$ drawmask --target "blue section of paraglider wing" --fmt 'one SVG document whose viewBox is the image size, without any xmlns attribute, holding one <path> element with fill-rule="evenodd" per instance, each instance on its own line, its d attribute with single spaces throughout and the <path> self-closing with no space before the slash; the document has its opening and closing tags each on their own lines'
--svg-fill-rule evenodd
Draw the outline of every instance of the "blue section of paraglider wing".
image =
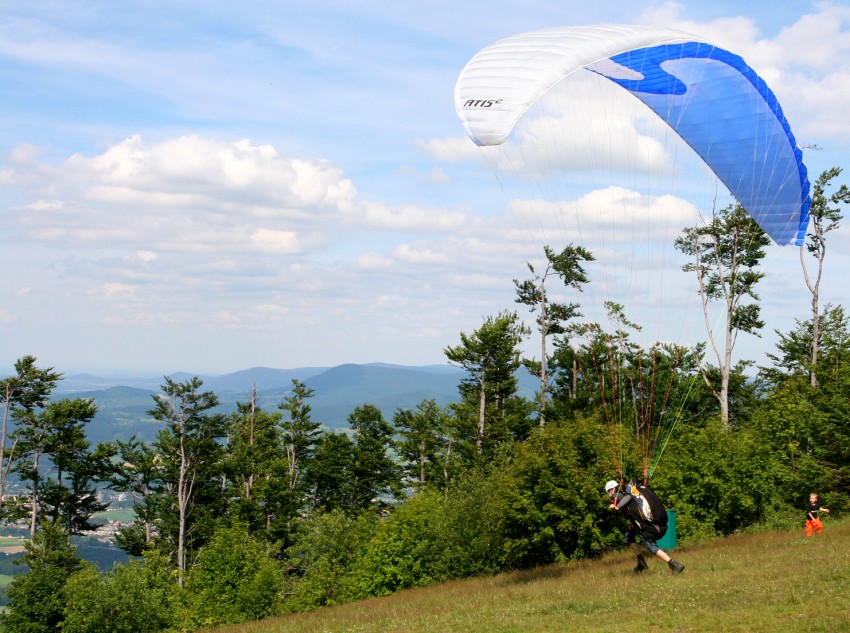
<svg viewBox="0 0 850 633">
<path fill-rule="evenodd" d="M 739 56 L 705 43 L 690 42 L 641 48 L 611 57 L 611 61 L 634 72 L 627 79 L 595 70 L 634 94 L 676 131 L 702 158 L 749 213 L 777 244 L 802 244 L 805 237 L 810 201 L 807 172 L 789 125 L 773 93 L 766 84 Z"/>
</svg>

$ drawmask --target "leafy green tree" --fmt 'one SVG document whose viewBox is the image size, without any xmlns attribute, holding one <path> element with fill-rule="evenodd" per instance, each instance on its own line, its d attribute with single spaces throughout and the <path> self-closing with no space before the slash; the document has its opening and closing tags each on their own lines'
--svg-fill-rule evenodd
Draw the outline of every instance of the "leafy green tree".
<svg viewBox="0 0 850 633">
<path fill-rule="evenodd" d="M 10 448 L 6 447 L 9 436 L 9 421 L 17 416 L 24 417 L 32 416 L 36 410 L 44 406 L 62 374 L 50 368 L 37 368 L 35 356 L 26 355 L 15 361 L 15 374 L 0 381 L 0 396 L 3 406 L 3 417 L 0 429 L 0 516 L 3 516 L 6 491 L 6 482 L 15 460 L 15 444 Z"/>
<path fill-rule="evenodd" d="M 320 431 L 321 423 L 313 421 L 311 417 L 312 408 L 307 401 L 314 396 L 314 391 L 298 380 L 293 378 L 291 394 L 284 398 L 279 407 L 284 413 L 280 428 L 285 458 L 285 480 L 286 484 L 284 517 L 287 541 L 292 535 L 294 521 L 303 507 L 306 495 L 307 483 L 305 476 L 306 461 L 312 457 Z"/>
<path fill-rule="evenodd" d="M 187 565 L 186 556 L 193 530 L 197 528 L 200 513 L 210 510 L 210 504 L 220 505 L 221 440 L 226 430 L 222 414 L 213 414 L 209 411 L 218 405 L 218 399 L 213 392 L 201 392 L 202 380 L 196 377 L 181 383 L 166 377 L 162 393 L 154 396 L 155 406 L 148 414 L 167 425 L 158 435 L 155 444 L 163 469 L 163 479 L 176 511 L 171 528 L 176 534 L 166 535 L 173 538 L 178 572 L 178 585 L 182 588 Z M 161 529 L 168 530 L 170 526 L 163 522 Z"/>
<path fill-rule="evenodd" d="M 813 371 L 816 375 L 814 387 L 822 380 L 828 381 L 838 374 L 837 370 L 847 361 L 850 354 L 850 321 L 843 307 L 827 304 L 819 318 L 819 325 L 817 329 L 819 341 L 815 344 L 812 340 L 815 329 L 813 320 L 805 321 L 796 320 L 794 329 L 786 333 L 775 330 L 779 340 L 776 345 L 777 353 L 766 353 L 773 364 L 773 368 L 761 368 L 761 376 L 772 384 L 777 384 L 789 377 L 804 374 L 810 377 Z M 819 361 L 817 366 L 813 366 L 811 352 L 814 346 L 818 348 Z"/>
<path fill-rule="evenodd" d="M 781 501 L 795 507 L 797 517 L 809 491 L 816 490 L 829 498 L 829 506 L 839 511 L 850 507 L 850 454 L 846 449 L 850 428 L 846 395 L 850 379 L 850 322 L 843 308 L 826 305 L 820 319 L 819 338 L 819 360 L 814 368 L 811 363 L 812 338 L 814 329 L 812 321 L 797 321 L 794 329 L 787 333 L 777 332 L 779 337 L 776 354 L 767 354 L 774 366 L 760 368 L 761 390 L 764 395 L 752 425 L 761 442 L 770 447 L 783 466 L 784 474 L 780 489 Z M 811 384 L 811 371 L 815 371 L 816 387 Z"/>
<path fill-rule="evenodd" d="M 388 595 L 404 588 L 424 586 L 446 579 L 443 561 L 443 550 L 441 522 L 443 511 L 441 495 L 427 491 L 418 494 L 397 506 L 388 518 L 378 523 L 374 534 L 368 544 L 362 560 L 356 568 L 359 584 L 364 595 L 373 596 Z"/>
<path fill-rule="evenodd" d="M 488 317 L 480 328 L 470 335 L 460 333 L 461 344 L 445 348 L 444 352 L 449 362 L 466 369 L 467 375 L 458 386 L 464 405 L 456 408 L 457 412 L 465 417 L 472 415 L 475 422 L 475 451 L 479 457 L 484 456 L 487 443 L 491 444 L 489 451 L 495 450 L 500 442 L 527 435 L 527 416 L 517 402 L 517 382 L 516 371 L 521 365 L 521 355 L 518 347 L 530 330 L 519 322 L 516 313 L 503 312 L 494 317 Z"/>
<path fill-rule="evenodd" d="M 815 370 L 819 359 L 820 325 L 819 295 L 827 247 L 826 234 L 838 228 L 842 218 L 841 205 L 850 204 L 850 188 L 843 184 L 831 195 L 827 195 L 827 190 L 842 171 L 838 166 L 823 172 L 816 181 L 812 190 L 809 214 L 811 231 L 805 243 L 800 248 L 800 259 L 806 284 L 811 294 L 812 316 L 812 326 L 811 347 L 809 351 L 810 369 L 810 383 L 814 388 L 818 384 Z M 804 255 L 806 250 L 817 262 L 817 272 L 814 278 L 810 276 Z"/>
<path fill-rule="evenodd" d="M 406 480 L 421 489 L 429 482 L 439 483 L 443 477 L 442 472 L 444 464 L 441 458 L 442 450 L 447 441 L 448 421 L 449 413 L 438 405 L 434 399 L 420 401 L 415 410 L 399 409 L 393 417 L 393 423 L 401 437 L 396 444 L 396 449 L 402 463 Z"/>
<path fill-rule="evenodd" d="M 131 494 L 136 519 L 130 526 L 121 528 L 116 537 L 116 544 L 122 549 L 132 555 L 139 556 L 152 545 L 155 521 L 163 513 L 162 472 L 158 456 L 154 448 L 140 441 L 134 436 L 127 443 L 117 439 L 112 446 L 118 460 L 110 475 L 110 487 L 114 490 Z"/>
<path fill-rule="evenodd" d="M 527 306 L 532 313 L 537 313 L 537 323 L 541 338 L 541 351 L 540 362 L 528 359 L 523 362 L 529 370 L 540 378 L 539 406 L 538 411 L 540 426 L 545 426 L 545 413 L 549 383 L 549 366 L 552 361 L 549 357 L 546 340 L 551 336 L 565 333 L 564 323 L 581 315 L 579 311 L 580 305 L 573 302 L 567 303 L 553 301 L 546 285 L 549 278 L 553 276 L 559 277 L 565 286 L 580 292 L 589 279 L 581 262 L 594 261 L 594 257 L 586 248 L 570 244 L 557 254 L 548 246 L 543 247 L 547 262 L 542 272 L 537 272 L 531 262 L 527 264 L 533 277 L 521 282 L 514 280 L 517 292 L 517 302 Z"/>
<path fill-rule="evenodd" d="M 692 351 L 671 343 L 656 343 L 647 348 L 636 343 L 631 336 L 642 328 L 626 319 L 622 305 L 606 300 L 605 305 L 608 316 L 608 326 L 597 323 L 574 323 L 569 326 L 569 339 L 560 340 L 556 353 L 559 370 L 553 385 L 550 415 L 565 424 L 585 416 L 598 421 L 606 435 L 612 452 L 611 473 L 613 477 L 648 481 L 659 463 L 676 427 L 683 418 L 705 416 L 705 403 L 696 380 L 699 376 Z M 630 455 L 626 446 L 639 446 L 637 457 Z M 716 400 L 710 395 L 708 405 L 716 409 Z"/>
<path fill-rule="evenodd" d="M 823 469 L 817 465 L 817 458 L 813 457 L 811 429 L 822 425 L 822 416 L 814 400 L 807 372 L 802 372 L 762 389 L 763 398 L 754 411 L 748 427 L 756 443 L 770 452 L 773 461 L 772 468 L 775 478 L 770 501 L 766 506 L 765 520 L 784 528 L 796 527 L 800 522 L 803 505 L 802 491 L 814 489 L 826 492 L 832 490 L 833 481 L 825 488 L 821 488 Z M 791 523 L 782 524 L 783 505 Z"/>
<path fill-rule="evenodd" d="M 605 503 L 600 491 L 601 482 L 611 478 L 609 445 L 600 426 L 593 420 L 582 416 L 565 425 L 549 424 L 544 433 L 535 435 L 519 445 L 509 465 L 505 467 L 500 482 L 501 497 L 498 502 L 504 516 L 504 564 L 509 568 L 521 568 L 567 561 L 572 559 L 601 555 L 604 546 L 612 544 L 610 521 L 605 514 Z"/>
<path fill-rule="evenodd" d="M 252 534 L 258 534 L 272 529 L 280 514 L 281 497 L 288 487 L 282 482 L 284 469 L 281 446 L 281 434 L 279 430 L 280 414 L 267 412 L 256 405 L 256 389 L 247 403 L 237 403 L 237 411 L 228 418 L 228 437 L 224 470 L 230 485 L 228 496 L 231 500 L 229 511 L 236 521 L 245 523 Z"/>
<path fill-rule="evenodd" d="M 385 421 L 380 410 L 367 404 L 355 408 L 347 419 L 351 434 L 328 432 L 320 436 L 306 474 L 309 487 L 312 508 L 327 511 L 339 509 L 356 515 L 364 510 L 385 505 L 387 500 L 401 492 L 400 469 L 388 453 L 393 443 L 394 428 Z"/>
<path fill-rule="evenodd" d="M 77 534 L 96 529 L 96 525 L 90 521 L 93 515 L 106 509 L 110 505 L 98 499 L 97 483 L 107 481 L 112 471 L 111 461 L 115 454 L 113 446 L 109 444 L 99 444 L 93 451 L 86 437 L 85 427 L 93 418 L 95 411 L 93 402 L 85 401 L 61 401 L 57 404 L 64 405 L 66 422 L 58 427 L 50 448 L 50 457 L 56 472 L 55 478 L 48 478 L 43 496 L 44 503 L 47 507 L 47 513 L 53 520 L 61 522 L 70 534 Z"/>
<path fill-rule="evenodd" d="M 695 272 L 711 347 L 716 357 L 720 375 L 719 383 L 710 380 L 708 375 L 703 372 L 704 381 L 718 400 L 724 425 L 729 426 L 729 381 L 733 365 L 732 356 L 738 333 L 757 334 L 764 324 L 760 317 L 760 303 L 754 288 L 765 275 L 758 268 L 765 255 L 764 249 L 771 242 L 766 234 L 739 203 L 714 213 L 709 223 L 685 229 L 675 241 L 676 248 L 685 254 L 693 257 L 694 261 L 682 267 L 687 272 Z M 708 305 L 712 301 L 722 301 L 725 320 L 723 342 L 717 342 L 710 319 Z"/>
<path fill-rule="evenodd" d="M 282 585 L 282 570 L 269 547 L 252 536 L 243 524 L 219 528 L 198 555 L 197 562 L 187 575 L 186 590 L 193 628 L 235 623 L 267 617 L 275 613 L 280 601 L 279 593 Z"/>
<path fill-rule="evenodd" d="M 424 586 L 449 579 L 496 573 L 501 569 L 503 548 L 499 467 L 468 470 L 458 476 L 448 495 L 432 489 L 425 489 L 396 505 L 390 515 L 378 523 L 362 558 L 356 567 L 357 581 L 364 595 L 384 595 L 409 587 Z"/>
<path fill-rule="evenodd" d="M 286 562 L 290 571 L 285 582 L 284 591 L 287 597 L 282 609 L 289 612 L 305 611 L 323 606 L 340 604 L 364 597 L 358 581 L 358 569 L 378 519 L 374 512 L 352 514 L 336 509 L 329 512 L 318 512 L 306 517 L 304 529 L 299 532 L 294 543 L 287 551 Z"/>
<path fill-rule="evenodd" d="M 92 514 L 106 508 L 94 498 L 93 482 L 104 476 L 102 455 L 94 456 L 88 452 L 89 443 L 85 439 L 84 426 L 94 418 L 97 408 L 92 399 L 63 399 L 49 403 L 40 411 L 16 411 L 17 425 L 14 436 L 18 446 L 19 457 L 14 469 L 21 479 L 29 484 L 30 534 L 35 533 L 37 523 L 47 511 L 55 519 L 62 517 L 70 534 L 92 528 L 89 519 Z M 65 486 L 64 475 L 70 475 L 71 489 Z M 44 493 L 48 494 L 46 507 L 42 503 Z M 53 472 L 57 473 L 55 480 L 48 477 Z"/>
<path fill-rule="evenodd" d="M 765 520 L 773 503 L 782 474 L 777 468 L 777 458 L 770 445 L 760 440 L 761 436 L 753 432 L 752 424 L 727 429 L 718 418 L 706 420 L 698 428 L 682 424 L 677 433 L 673 447 L 668 449 L 664 466 L 653 479 L 653 487 L 668 507 L 677 509 L 677 527 L 681 540 L 695 541 L 733 534 Z"/>
<path fill-rule="evenodd" d="M 306 475 L 310 491 L 309 504 L 312 509 L 328 512 L 352 507 L 354 494 L 351 470 L 354 460 L 355 444 L 345 433 L 325 432 L 318 438 L 313 458 L 308 462 Z"/>
<path fill-rule="evenodd" d="M 70 541 L 68 534 L 56 523 L 42 522 L 30 541 L 24 544 L 23 563 L 30 567 L 27 573 L 15 576 L 5 592 L 9 600 L 8 611 L 2 615 L 2 631 L 9 633 L 52 633 L 59 630 L 64 619 L 65 591 L 69 578 L 81 568 L 82 563 Z"/>
<path fill-rule="evenodd" d="M 381 506 L 380 498 L 388 498 L 400 493 L 400 475 L 399 468 L 388 452 L 393 445 L 394 428 L 385 421 L 380 410 L 372 405 L 366 404 L 355 408 L 348 418 L 348 425 L 352 429 L 354 442 L 353 461 L 350 473 L 352 488 L 352 510 L 365 510 L 377 502 Z"/>
<path fill-rule="evenodd" d="M 314 391 L 298 380 L 293 378 L 291 394 L 283 399 L 278 407 L 287 414 L 282 422 L 283 441 L 286 452 L 288 483 L 290 490 L 296 490 L 300 484 L 302 461 L 309 457 L 321 426 L 321 422 L 314 422 L 311 418 L 312 407 L 306 401 L 314 395 Z"/>
<path fill-rule="evenodd" d="M 175 623 L 174 608 L 176 590 L 167 570 L 167 561 L 158 553 L 150 551 L 145 554 L 145 561 L 131 561 L 126 564 L 118 564 L 104 574 L 99 573 L 94 565 L 89 565 L 69 578 L 65 588 L 66 602 L 61 630 L 65 633 L 100 633 L 106 631 L 113 633 L 154 633 L 171 629 Z"/>
<path fill-rule="evenodd" d="M 503 507 L 500 501 L 503 495 L 501 475 L 512 456 L 508 453 L 482 466 L 466 469 L 456 474 L 449 489 L 443 494 L 442 511 L 439 517 L 439 528 L 441 532 L 437 540 L 442 550 L 440 578 L 459 578 L 494 574 L 504 569 L 504 518 Z"/>
<path fill-rule="evenodd" d="M 804 481 L 810 489 L 831 492 L 838 496 L 830 501 L 830 507 L 842 510 L 850 510 L 850 403 L 847 396 L 850 391 L 850 362 L 844 361 L 834 372 L 829 381 L 822 381 L 811 398 L 820 415 L 807 419 L 807 462 L 811 469 Z M 802 500 L 805 491 L 800 494 Z"/>
</svg>

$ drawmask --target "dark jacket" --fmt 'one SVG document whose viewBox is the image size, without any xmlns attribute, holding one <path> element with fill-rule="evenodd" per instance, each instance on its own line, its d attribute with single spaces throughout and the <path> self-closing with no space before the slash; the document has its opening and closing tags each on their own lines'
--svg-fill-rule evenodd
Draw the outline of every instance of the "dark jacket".
<svg viewBox="0 0 850 633">
<path fill-rule="evenodd" d="M 627 516 L 634 527 L 642 532 L 644 535 L 653 540 L 661 538 L 666 532 L 666 526 L 658 524 L 646 519 L 642 511 L 640 503 L 633 495 L 628 492 L 618 492 L 613 503 L 616 503 L 616 509 L 622 512 Z"/>
</svg>

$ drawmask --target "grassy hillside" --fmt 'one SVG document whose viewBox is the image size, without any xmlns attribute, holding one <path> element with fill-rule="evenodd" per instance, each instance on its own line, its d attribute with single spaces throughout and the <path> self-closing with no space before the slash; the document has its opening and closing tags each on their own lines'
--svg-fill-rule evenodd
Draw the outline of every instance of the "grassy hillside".
<svg viewBox="0 0 850 633">
<path fill-rule="evenodd" d="M 659 559 L 650 560 L 650 571 L 639 577 L 632 572 L 634 558 L 625 552 L 613 553 L 597 561 L 587 561 L 494 577 L 457 581 L 423 589 L 405 591 L 392 596 L 252 623 L 216 629 L 221 633 L 282 633 L 357 632 L 440 633 L 444 632 L 495 633 L 585 632 L 606 633 L 673 631 L 806 632 L 850 631 L 850 520 L 828 520 L 822 536 L 806 540 L 802 527 L 797 531 L 737 536 L 674 551 L 674 556 L 688 566 L 682 574 L 674 577 Z"/>
</svg>

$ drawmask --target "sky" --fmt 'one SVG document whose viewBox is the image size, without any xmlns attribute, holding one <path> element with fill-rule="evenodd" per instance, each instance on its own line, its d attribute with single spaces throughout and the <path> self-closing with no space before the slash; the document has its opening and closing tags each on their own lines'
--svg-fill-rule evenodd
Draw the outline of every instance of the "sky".
<svg viewBox="0 0 850 633">
<path fill-rule="evenodd" d="M 812 179 L 831 166 L 846 167 L 850 137 L 850 3 L 779 0 L 766 10 L 763 0 L 664 2 L 498 0 L 378 2 L 368 0 L 219 2 L 215 1 L 12 1 L 0 6 L 0 370 L 27 353 L 62 373 L 161 374 L 183 371 L 212 376 L 257 366 L 283 368 L 378 362 L 412 365 L 445 364 L 444 349 L 504 309 L 515 310 L 530 324 L 534 316 L 515 303 L 514 279 L 529 278 L 528 261 L 539 267 L 543 246 L 574 238 L 565 215 L 557 216 L 558 230 L 535 231 L 554 218 L 529 217 L 466 136 L 454 110 L 453 91 L 460 70 L 479 49 L 510 34 L 556 26 L 614 23 L 661 25 L 694 33 L 742 56 L 773 88 L 796 135 Z M 611 287 L 620 274 L 632 277 L 629 305 L 645 294 L 653 309 L 641 316 L 649 336 L 672 335 L 667 321 L 680 323 L 674 336 L 706 337 L 700 311 L 694 312 L 695 284 L 673 256 L 661 256 L 637 279 L 616 254 L 590 270 L 605 291 L 588 286 L 579 298 L 594 319 L 603 298 L 620 299 Z M 811 310 L 796 248 L 771 246 L 759 295 L 766 326 L 762 338 L 739 336 L 735 355 L 761 363 L 776 343 L 775 329 L 788 331 Z M 849 305 L 850 227 L 831 232 L 821 302 Z M 648 282 L 662 276 L 672 282 L 656 295 Z"/>
</svg>

